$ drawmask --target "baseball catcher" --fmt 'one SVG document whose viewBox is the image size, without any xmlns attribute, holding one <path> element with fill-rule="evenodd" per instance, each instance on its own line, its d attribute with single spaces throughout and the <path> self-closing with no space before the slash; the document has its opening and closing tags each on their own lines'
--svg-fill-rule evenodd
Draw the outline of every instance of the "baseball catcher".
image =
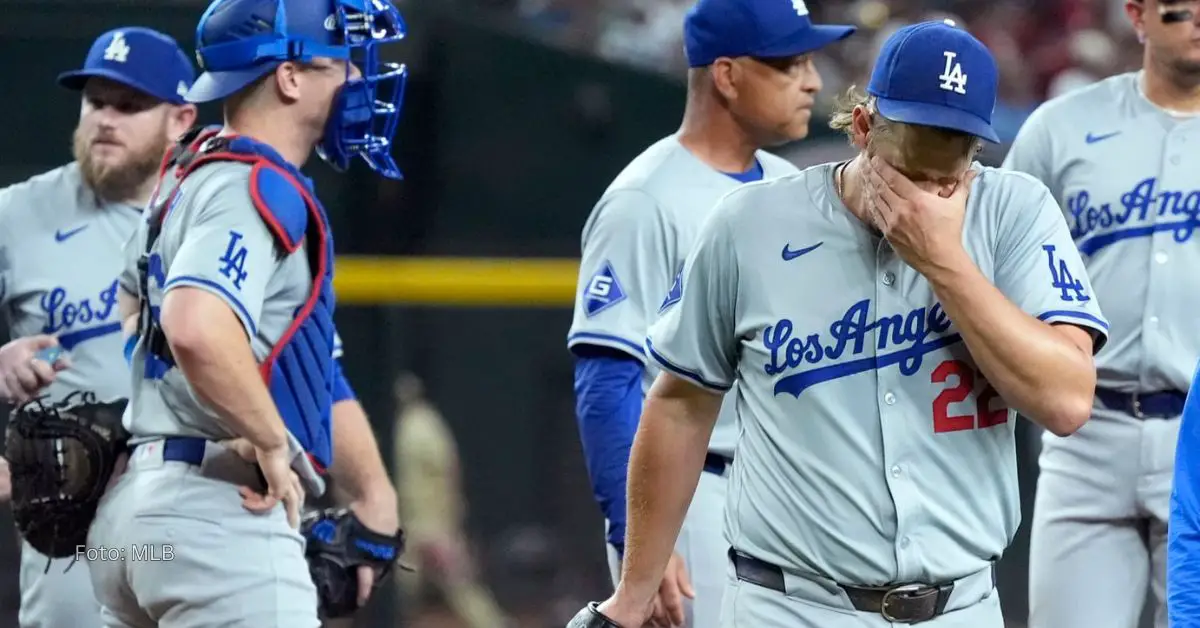
<svg viewBox="0 0 1200 628">
<path fill-rule="evenodd" d="M 404 536 L 401 530 L 390 536 L 369 530 L 349 509 L 332 509 L 315 510 L 303 518 L 300 531 L 307 540 L 306 555 L 313 581 L 317 589 L 322 617 L 328 619 L 352 616 L 358 608 L 360 571 L 367 569 L 374 573 L 373 586 L 377 587 L 387 578 L 404 549 Z"/>
<path fill-rule="evenodd" d="M 129 435 L 121 423 L 126 403 L 124 399 L 103 403 L 97 402 L 94 393 L 76 391 L 56 403 L 47 402 L 45 397 L 36 398 L 14 409 L 6 431 L 5 454 L 11 469 L 13 514 L 21 537 L 42 554 L 51 558 L 75 556 L 78 547 L 86 544 L 88 530 L 96 512 L 97 506 L 117 465 L 118 459 L 126 450 Z"/>
</svg>

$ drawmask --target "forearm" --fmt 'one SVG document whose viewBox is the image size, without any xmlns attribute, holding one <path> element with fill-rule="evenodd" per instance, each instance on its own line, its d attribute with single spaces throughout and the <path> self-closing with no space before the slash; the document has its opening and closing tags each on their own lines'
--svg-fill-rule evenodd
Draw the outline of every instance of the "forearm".
<svg viewBox="0 0 1200 628">
<path fill-rule="evenodd" d="M 161 317 L 162 325 L 174 359 L 198 397 L 213 409 L 233 432 L 260 449 L 270 449 L 288 445 L 286 429 L 261 375 L 243 326 L 234 313 L 215 296 L 195 288 L 181 287 L 169 291 L 164 300 Z"/>
<path fill-rule="evenodd" d="M 978 368 L 1003 399 L 1023 415 L 1056 434 L 1065 435 L 1077 429 L 1090 413 L 1095 384 L 1095 370 L 1091 355 L 1046 323 L 1022 311 L 985 277 L 971 260 L 964 257 L 959 263 L 930 272 L 927 276 L 945 312 L 957 327 Z"/>
<path fill-rule="evenodd" d="M 628 503 L 629 517 L 622 574 L 619 591 L 638 608 L 650 603 L 657 591 L 699 479 L 719 404 L 700 409 L 684 400 L 651 396 L 648 400 L 635 438 L 631 455 L 628 482 Z"/>
<path fill-rule="evenodd" d="M 347 399 L 334 404 L 332 412 L 334 455 L 334 462 L 329 472 L 338 487 L 345 491 L 351 502 L 362 501 L 371 502 L 394 512 L 396 508 L 396 495 L 381 456 L 366 413 L 357 400 Z"/>
</svg>

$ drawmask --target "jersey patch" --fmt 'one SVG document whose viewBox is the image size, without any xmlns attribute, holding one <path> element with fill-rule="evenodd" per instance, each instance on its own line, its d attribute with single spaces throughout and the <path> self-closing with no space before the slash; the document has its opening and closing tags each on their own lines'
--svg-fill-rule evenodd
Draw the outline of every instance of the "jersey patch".
<svg viewBox="0 0 1200 628">
<path fill-rule="evenodd" d="M 683 285 L 682 280 L 683 267 L 681 266 L 675 277 L 671 287 L 664 301 L 660 306 L 658 311 L 660 314 L 670 307 L 681 300 L 682 296 L 682 289 Z"/>
<path fill-rule="evenodd" d="M 225 251 L 218 261 L 221 265 L 219 270 L 221 274 L 230 279 L 236 289 L 241 290 L 242 282 L 248 277 L 248 273 L 244 268 L 248 254 L 246 247 L 241 244 L 244 237 L 241 233 L 231 230 L 229 242 Z"/>
<path fill-rule="evenodd" d="M 1053 245 L 1042 245 L 1047 255 L 1052 287 L 1060 290 L 1060 297 L 1062 301 L 1073 302 L 1071 301 L 1084 302 L 1088 301 L 1092 298 L 1086 294 L 1081 280 L 1076 279 L 1068 267 L 1065 259 L 1056 258 L 1054 253 L 1057 248 Z"/>
<path fill-rule="evenodd" d="M 584 292 L 584 306 L 587 316 L 591 317 L 626 299 L 627 295 L 622 286 L 610 262 L 605 262 L 589 281 Z"/>
</svg>

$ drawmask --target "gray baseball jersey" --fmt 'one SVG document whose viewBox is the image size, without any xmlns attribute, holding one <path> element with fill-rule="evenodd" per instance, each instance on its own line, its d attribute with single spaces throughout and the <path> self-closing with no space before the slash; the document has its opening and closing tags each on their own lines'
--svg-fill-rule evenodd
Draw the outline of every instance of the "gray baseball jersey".
<svg viewBox="0 0 1200 628">
<path fill-rule="evenodd" d="M 149 300 L 153 309 L 160 308 L 166 290 L 186 286 L 205 290 L 224 301 L 242 322 L 256 358 L 263 361 L 293 320 L 293 313 L 305 301 L 311 286 L 311 275 L 304 249 L 282 257 L 270 231 L 254 206 L 249 193 L 249 165 L 234 163 L 209 164 L 189 175 L 167 210 L 160 235 L 153 246 L 150 265 Z M 133 437 L 192 436 L 218 440 L 235 436 L 212 409 L 201 403 L 179 369 L 169 369 L 161 380 L 144 379 L 144 342 L 139 342 L 133 358 L 133 393 L 125 421 Z M 127 270 L 121 282 L 137 294 L 135 261 L 145 246 L 149 225 L 144 220 L 127 249 Z"/>
<path fill-rule="evenodd" d="M 666 369 L 714 391 L 725 391 L 738 381 L 736 402 L 741 428 L 726 505 L 726 535 L 734 548 L 791 570 L 860 585 L 918 581 L 942 582 L 978 572 L 1007 548 L 1020 520 L 1013 431 L 1015 415 L 984 379 L 926 280 L 847 210 L 833 189 L 833 164 L 823 164 L 774 181 L 749 184 L 724 197 L 700 233 L 684 267 L 681 296 L 651 328 L 645 349 Z M 1045 187 L 1027 175 L 976 166 L 980 171 L 967 202 L 963 246 L 980 269 L 1018 308 L 1042 321 L 1073 324 L 1091 331 L 1102 346 L 1107 327 L 1057 205 Z"/>
<path fill-rule="evenodd" d="M 1188 390 L 1200 353 L 1200 290 L 1184 288 L 1196 285 L 1195 274 L 1200 265 L 1200 239 L 1192 240 L 1199 226 L 1200 196 L 1194 145 L 1200 141 L 1200 117 L 1178 120 L 1149 102 L 1139 93 L 1140 72 L 1118 75 L 1055 100 L 1038 109 L 1024 125 L 1003 166 L 1026 172 L 1044 182 L 1062 205 L 1068 225 L 1099 293 L 1105 301 L 1112 326 L 1112 341 L 1097 357 L 1099 387 L 1125 391 Z"/>
<path fill-rule="evenodd" d="M 0 190 L 0 306 L 12 339 L 45 333 L 57 336 L 60 344 L 69 351 L 72 367 L 57 374 L 55 381 L 44 392 L 56 401 L 77 390 L 94 391 L 100 399 L 128 398 L 130 383 L 123 355 L 117 299 L 117 279 L 122 267 L 121 246 L 137 228 L 141 208 L 100 201 L 84 183 L 77 164 L 72 163 Z M 30 628 L 100 624 L 100 613 L 86 569 L 66 569 L 71 559 L 60 559 L 52 566 L 27 543 L 22 543 L 20 584 L 21 592 L 19 624 Z"/>
<path fill-rule="evenodd" d="M 124 360 L 117 299 L 117 278 L 122 268 L 121 247 L 137 227 L 142 210 L 123 204 L 103 204 L 83 182 L 78 166 L 73 163 L 0 190 L 0 301 L 13 338 L 42 334 L 57 335 L 60 344 L 69 351 L 73 367 L 59 373 L 47 392 L 55 400 L 74 390 L 92 390 L 102 399 L 128 397 L 130 384 Z"/>
<path fill-rule="evenodd" d="M 1142 71 L 1118 75 L 1045 103 L 1025 122 L 1003 165 L 1042 179 L 1061 204 L 1069 227 L 1112 324 L 1112 339 L 1097 357 L 1099 388 L 1125 392 L 1188 391 L 1200 352 L 1200 292 L 1195 270 L 1200 261 L 1200 239 L 1195 238 L 1200 201 L 1195 145 L 1200 142 L 1200 116 L 1176 116 L 1152 104 L 1141 92 Z M 1029 627 L 1079 628 L 1113 622 L 1135 623 L 1150 590 L 1158 627 L 1166 628 L 1167 528 L 1179 421 L 1135 418 L 1122 408 L 1108 408 L 1098 396 L 1092 420 L 1069 439 L 1044 435 L 1031 535 Z M 1111 591 L 1100 603 L 1092 603 L 1097 591 Z"/>
<path fill-rule="evenodd" d="M 674 134 L 656 142 L 635 159 L 619 174 L 593 209 L 583 229 L 581 270 L 573 321 L 568 337 L 568 347 L 588 343 L 622 350 L 644 363 L 643 390 L 647 390 L 660 370 L 655 363 L 646 361 L 642 346 L 647 331 L 661 310 L 674 300 L 684 260 L 701 226 L 720 197 L 743 183 L 706 165 L 681 145 Z M 712 451 L 731 456 L 738 433 L 730 412 L 724 412 L 710 444 Z M 762 150 L 756 154 L 766 179 L 797 172 L 793 164 Z"/>
</svg>

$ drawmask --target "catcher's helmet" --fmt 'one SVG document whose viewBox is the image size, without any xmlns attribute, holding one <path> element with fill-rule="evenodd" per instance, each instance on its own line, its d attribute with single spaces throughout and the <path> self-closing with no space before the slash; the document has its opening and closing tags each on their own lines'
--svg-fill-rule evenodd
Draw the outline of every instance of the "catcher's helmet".
<svg viewBox="0 0 1200 628">
<path fill-rule="evenodd" d="M 352 78 L 347 64 L 347 80 L 335 100 L 318 154 L 337 170 L 344 170 L 355 155 L 363 158 L 373 170 L 393 179 L 401 175 L 390 153 L 407 77 L 407 67 L 401 64 L 380 61 L 379 46 L 401 40 L 408 30 L 398 10 L 387 0 L 213 0 L 197 25 L 197 60 L 203 72 L 187 94 L 187 100 L 197 103 L 221 100 L 241 90 L 286 61 L 307 62 L 318 56 L 351 61 L 358 67 L 362 78 Z"/>
</svg>

